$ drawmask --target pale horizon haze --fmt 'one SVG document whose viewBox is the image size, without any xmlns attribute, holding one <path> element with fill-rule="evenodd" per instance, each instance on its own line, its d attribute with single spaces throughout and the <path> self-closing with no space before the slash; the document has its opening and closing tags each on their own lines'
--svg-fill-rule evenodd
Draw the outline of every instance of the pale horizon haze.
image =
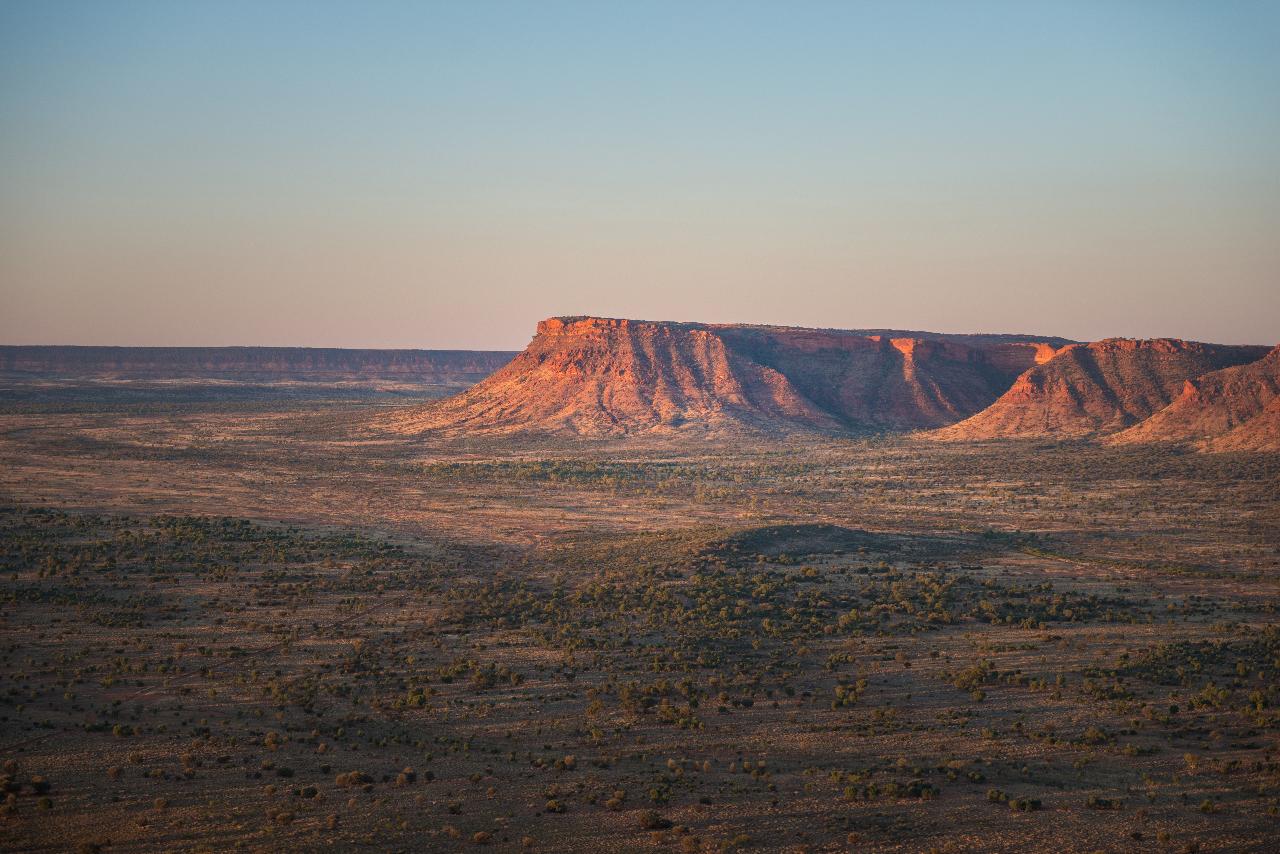
<svg viewBox="0 0 1280 854">
<path fill-rule="evenodd" d="M 241 2 L 9 0 L 0 6 L 0 344 L 227 345 L 521 349 L 545 316 L 590 314 L 647 319 L 1058 335 L 1078 339 L 1167 336 L 1228 343 L 1280 342 L 1280 4 L 1275 2 L 616 2 Z"/>
</svg>

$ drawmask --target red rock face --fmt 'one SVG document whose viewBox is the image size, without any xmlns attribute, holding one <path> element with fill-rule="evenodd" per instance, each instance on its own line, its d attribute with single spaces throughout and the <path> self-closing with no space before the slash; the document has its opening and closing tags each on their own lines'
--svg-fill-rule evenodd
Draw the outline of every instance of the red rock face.
<svg viewBox="0 0 1280 854">
<path fill-rule="evenodd" d="M 1114 433 L 1145 419 L 1166 406 L 1182 392 L 1188 382 L 1208 372 L 1256 360 L 1267 351 L 1262 347 L 1213 345 L 1170 339 L 1112 339 L 1065 347 L 1048 360 L 1024 372 L 994 404 L 970 418 L 933 433 L 935 439 L 966 440 L 1006 437 L 1078 437 Z"/>
<path fill-rule="evenodd" d="M 464 393 L 437 404 L 401 410 L 379 423 L 398 432 L 517 432 L 526 430 L 608 435 L 695 428 L 710 430 L 762 429 L 767 431 L 888 429 L 901 430 L 950 424 L 990 404 L 1024 370 L 1065 340 L 1009 336 L 974 336 L 638 321 L 578 316 L 543 320 L 531 345 L 502 370 Z"/>
<path fill-rule="evenodd" d="M 1257 361 L 1212 372 L 1186 382 L 1180 395 L 1169 405 L 1142 422 L 1112 438 L 1117 443 L 1175 441 L 1193 441 L 1210 450 L 1259 450 L 1280 451 L 1280 346 Z"/>
</svg>

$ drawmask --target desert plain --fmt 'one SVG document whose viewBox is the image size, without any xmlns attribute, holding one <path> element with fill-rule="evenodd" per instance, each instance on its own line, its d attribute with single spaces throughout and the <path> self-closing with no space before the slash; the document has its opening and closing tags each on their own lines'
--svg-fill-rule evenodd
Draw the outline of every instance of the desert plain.
<svg viewBox="0 0 1280 854">
<path fill-rule="evenodd" d="M 0 754 L 3 766 L 0 848 L 25 851 L 868 851 L 1270 851 L 1280 842 L 1280 454 L 1056 436 L 958 441 L 905 432 L 654 432 L 586 435 L 404 430 L 394 418 L 456 388 L 252 384 L 210 387 L 152 378 L 41 387 L 14 381 L 0 400 Z"/>
</svg>

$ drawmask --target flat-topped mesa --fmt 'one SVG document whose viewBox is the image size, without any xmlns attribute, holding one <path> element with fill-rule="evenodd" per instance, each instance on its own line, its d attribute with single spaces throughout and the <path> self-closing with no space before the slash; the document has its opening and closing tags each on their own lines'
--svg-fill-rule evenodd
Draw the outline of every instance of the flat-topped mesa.
<svg viewBox="0 0 1280 854">
<path fill-rule="evenodd" d="M 594 330 L 617 329 L 626 328 L 640 322 L 633 321 L 626 319 L 583 316 L 575 317 L 559 317 L 549 318 L 538 323 L 536 329 L 536 335 L 583 334 Z"/>
<path fill-rule="evenodd" d="M 1184 391 L 1187 382 L 1212 371 L 1256 360 L 1266 353 L 1266 347 L 1218 345 L 1172 339 L 1116 339 L 1064 346 L 1053 357 L 1025 371 L 1000 398 L 988 408 L 963 421 L 934 432 L 932 437 L 947 440 L 964 440 L 1017 437 L 1079 437 L 1114 433 L 1151 416 Z"/>
<path fill-rule="evenodd" d="M 1195 442 L 1205 449 L 1217 451 L 1240 450 L 1280 451 L 1280 347 L 1276 347 L 1256 361 L 1211 372 L 1187 381 L 1176 399 L 1144 421 L 1111 437 L 1114 443 L 1157 442 Z"/>
<path fill-rule="evenodd" d="M 378 420 L 379 425 L 400 432 L 564 432 L 588 435 L 615 435 L 677 429 L 848 432 L 862 430 L 906 430 L 952 423 L 985 407 L 1004 391 L 1018 373 L 1037 362 L 1044 350 L 1070 343 L 1062 339 L 1025 336 L 952 335 L 881 330 L 845 330 L 633 320 L 570 315 L 543 320 L 529 346 L 506 367 L 463 394 L 436 404 L 399 411 Z"/>
</svg>

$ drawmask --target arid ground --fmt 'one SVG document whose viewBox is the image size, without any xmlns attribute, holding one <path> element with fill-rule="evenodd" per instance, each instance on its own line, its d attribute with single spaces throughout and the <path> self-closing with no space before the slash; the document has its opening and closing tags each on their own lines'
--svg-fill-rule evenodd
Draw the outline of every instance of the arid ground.
<svg viewBox="0 0 1280 854">
<path fill-rule="evenodd" d="M 264 393 L 173 400 L 142 389 L 135 395 L 9 396 L 0 411 L 0 742 L 6 800 L 0 810 L 0 848 L 27 851 L 531 850 L 536 851 L 1266 851 L 1280 848 L 1280 456 L 1066 442 L 931 443 L 906 437 L 719 441 L 671 438 L 610 440 L 417 438 L 369 429 L 374 400 L 298 398 Z"/>
</svg>

